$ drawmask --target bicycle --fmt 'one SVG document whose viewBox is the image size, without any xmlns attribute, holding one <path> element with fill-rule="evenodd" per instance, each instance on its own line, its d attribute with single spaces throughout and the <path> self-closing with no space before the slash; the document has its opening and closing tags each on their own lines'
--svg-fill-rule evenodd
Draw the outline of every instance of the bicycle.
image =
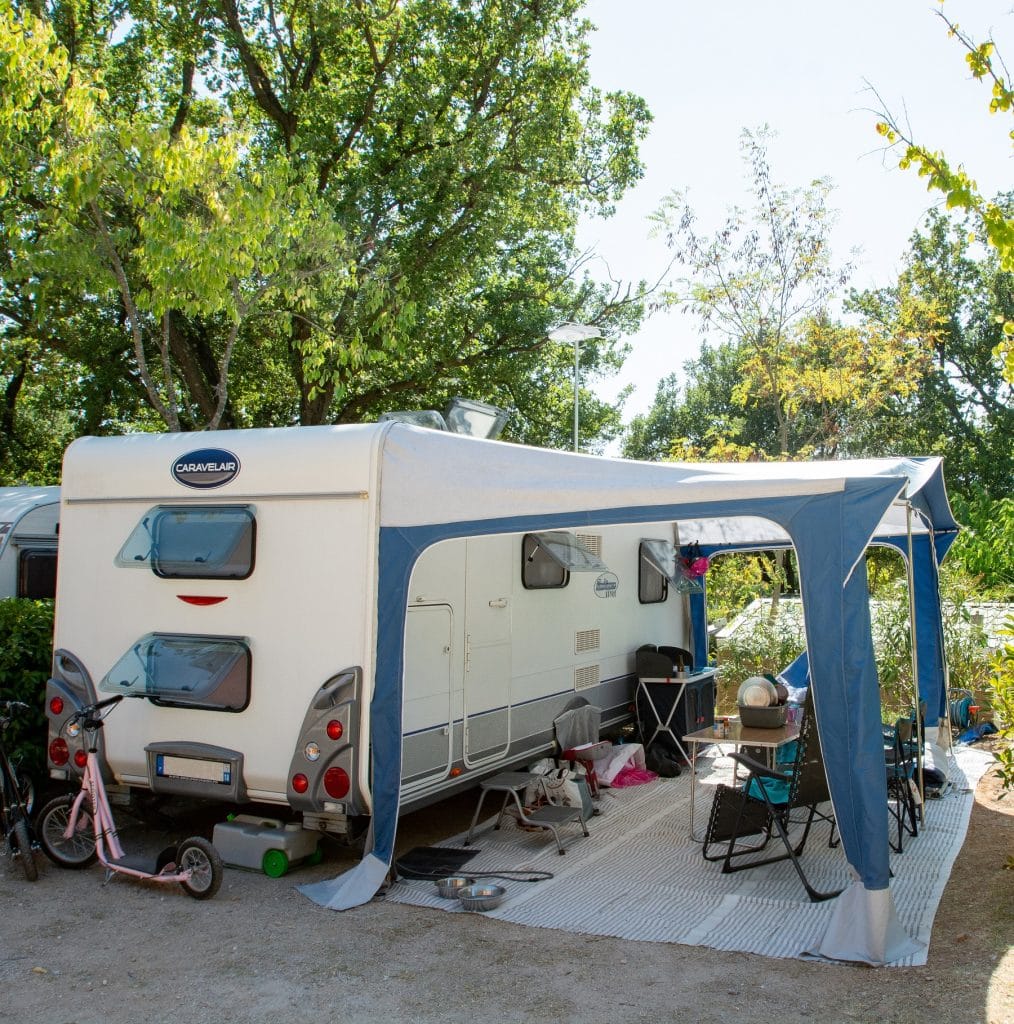
<svg viewBox="0 0 1014 1024">
<path fill-rule="evenodd" d="M 0 823 L 7 846 L 14 859 L 19 859 L 27 881 L 35 881 L 38 876 L 38 870 L 34 857 L 34 846 L 29 817 L 34 794 L 30 783 L 21 776 L 10 759 L 3 741 L 3 735 L 13 721 L 12 713 L 30 710 L 27 704 L 19 701 L 0 702 L 0 775 L 2 779 L 2 799 L 0 803 Z"/>
<path fill-rule="evenodd" d="M 87 757 L 78 792 L 64 795 L 49 801 L 38 815 L 36 829 L 43 851 L 59 867 L 81 870 L 98 860 L 106 870 L 107 881 L 115 874 L 161 883 L 178 882 L 189 896 L 202 900 L 214 896 L 223 881 L 223 863 L 212 843 L 202 837 L 193 836 L 162 852 L 153 864 L 139 856 L 127 857 L 121 845 L 102 776 L 98 755 L 98 740 L 105 718 L 125 695 L 117 695 L 82 708 L 68 719 L 65 726 L 70 737 L 83 732 Z"/>
</svg>

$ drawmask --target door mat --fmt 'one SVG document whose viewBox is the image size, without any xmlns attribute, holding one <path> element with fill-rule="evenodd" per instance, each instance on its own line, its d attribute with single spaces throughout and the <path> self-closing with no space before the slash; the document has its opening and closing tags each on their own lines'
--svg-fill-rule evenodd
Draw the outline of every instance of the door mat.
<svg viewBox="0 0 1014 1024">
<path fill-rule="evenodd" d="M 482 851 L 478 849 L 465 850 L 440 847 L 415 847 L 396 860 L 395 869 L 399 878 L 419 880 L 433 880 L 460 873 L 462 866 Z"/>
</svg>

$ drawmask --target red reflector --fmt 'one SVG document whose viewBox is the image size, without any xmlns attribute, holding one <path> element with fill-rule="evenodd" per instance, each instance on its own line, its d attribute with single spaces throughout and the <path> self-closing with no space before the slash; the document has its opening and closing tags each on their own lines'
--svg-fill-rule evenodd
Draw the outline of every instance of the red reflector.
<svg viewBox="0 0 1014 1024">
<path fill-rule="evenodd" d="M 63 738 L 56 738 L 50 743 L 48 752 L 50 759 L 55 765 L 60 766 L 67 764 L 69 757 L 69 750 L 68 745 Z"/>
<path fill-rule="evenodd" d="M 350 781 L 348 775 L 342 768 L 336 766 L 328 769 L 324 775 L 324 789 L 329 796 L 335 799 L 342 799 L 348 794 L 350 787 Z"/>
<path fill-rule="evenodd" d="M 80 749 L 74 752 L 74 764 L 79 768 L 84 768 L 87 763 L 87 753 L 83 750 Z"/>
<path fill-rule="evenodd" d="M 326 730 L 327 734 L 330 739 L 336 741 L 342 737 L 343 733 L 343 726 L 341 722 L 336 720 L 332 720 L 327 723 Z"/>
<path fill-rule="evenodd" d="M 223 602 L 228 598 L 224 596 L 182 595 L 177 595 L 178 599 L 189 604 L 199 606 L 208 606 L 217 604 Z"/>
<path fill-rule="evenodd" d="M 309 785 L 307 777 L 304 774 L 300 773 L 293 776 L 291 784 L 294 791 L 301 794 L 306 792 Z"/>
<path fill-rule="evenodd" d="M 57 696 L 50 700 L 49 705 L 49 711 L 53 716 L 57 716 L 61 715 L 64 709 L 64 702 L 62 698 Z"/>
</svg>

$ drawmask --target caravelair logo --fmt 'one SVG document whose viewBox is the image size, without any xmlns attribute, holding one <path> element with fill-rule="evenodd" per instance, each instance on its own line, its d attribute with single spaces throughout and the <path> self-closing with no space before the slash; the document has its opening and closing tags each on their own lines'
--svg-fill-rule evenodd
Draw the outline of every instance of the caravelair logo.
<svg viewBox="0 0 1014 1024">
<path fill-rule="evenodd" d="M 240 462 L 234 454 L 225 450 L 210 448 L 189 452 L 176 459 L 172 466 L 172 476 L 180 483 L 189 487 L 203 489 L 222 486 L 235 478 L 240 469 Z"/>
</svg>

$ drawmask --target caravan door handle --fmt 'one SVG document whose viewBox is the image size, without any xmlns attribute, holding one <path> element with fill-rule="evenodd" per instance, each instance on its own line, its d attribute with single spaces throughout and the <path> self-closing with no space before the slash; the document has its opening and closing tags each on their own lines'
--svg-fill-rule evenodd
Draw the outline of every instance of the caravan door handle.
<svg viewBox="0 0 1014 1024">
<path fill-rule="evenodd" d="M 489 607 L 499 609 L 506 608 L 508 604 L 508 600 L 505 598 L 498 598 L 489 601 Z"/>
</svg>

